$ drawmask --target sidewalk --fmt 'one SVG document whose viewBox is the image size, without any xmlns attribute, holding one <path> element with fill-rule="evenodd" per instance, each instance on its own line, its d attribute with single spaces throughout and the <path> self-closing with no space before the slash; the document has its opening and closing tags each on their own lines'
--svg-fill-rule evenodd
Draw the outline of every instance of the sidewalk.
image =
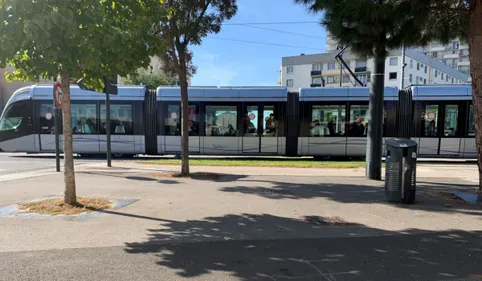
<svg viewBox="0 0 482 281">
<path fill-rule="evenodd" d="M 110 211 L 89 221 L 81 222 L 58 219 L 36 220 L 9 218 L 0 218 L 0 251 L 17 251 L 116 246 L 145 242 L 165 243 L 298 238 L 357 237 L 438 231 L 461 230 L 465 231 L 482 230 L 482 211 L 480 207 L 427 195 L 425 190 L 475 190 L 474 184 L 461 178 L 473 174 L 471 170 L 457 171 L 450 175 L 446 172 L 421 165 L 418 176 L 417 204 L 407 206 L 385 203 L 383 181 L 371 181 L 363 178 L 363 169 L 290 169 L 223 167 L 192 167 L 192 172 L 198 171 L 228 174 L 215 180 L 160 177 L 161 172 L 177 171 L 178 167 L 142 165 L 130 162 L 114 162 L 114 168 L 108 168 L 101 164 L 80 165 L 76 167 L 77 191 L 79 196 L 95 196 L 125 199 L 136 199 L 140 201 L 119 210 Z M 49 195 L 63 195 L 63 173 L 44 176 L 2 182 L 0 189 L 0 207 Z M 317 223 L 317 217 L 335 218 L 349 225 L 339 226 L 326 225 L 323 221 Z M 303 219 L 303 217 L 315 217 L 314 221 Z"/>
</svg>

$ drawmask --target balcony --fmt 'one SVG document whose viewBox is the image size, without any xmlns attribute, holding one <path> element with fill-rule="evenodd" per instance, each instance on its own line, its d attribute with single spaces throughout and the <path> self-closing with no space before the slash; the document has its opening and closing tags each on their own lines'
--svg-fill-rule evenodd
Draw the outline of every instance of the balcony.
<svg viewBox="0 0 482 281">
<path fill-rule="evenodd" d="M 367 72 L 367 68 L 366 66 L 364 67 L 356 67 L 354 72 L 357 73 L 363 72 Z"/>
<path fill-rule="evenodd" d="M 311 72 L 311 76 L 321 76 L 322 75 L 321 70 L 312 70 Z"/>
<path fill-rule="evenodd" d="M 459 54 L 458 53 L 456 54 L 446 54 L 442 57 L 445 59 L 454 59 L 459 58 Z"/>
<path fill-rule="evenodd" d="M 322 87 L 322 84 L 310 84 L 310 87 Z"/>
</svg>

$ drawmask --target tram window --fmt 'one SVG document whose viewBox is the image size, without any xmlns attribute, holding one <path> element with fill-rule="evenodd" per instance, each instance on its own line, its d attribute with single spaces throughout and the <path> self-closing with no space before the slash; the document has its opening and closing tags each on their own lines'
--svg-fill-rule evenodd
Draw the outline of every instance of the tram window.
<svg viewBox="0 0 482 281">
<path fill-rule="evenodd" d="M 310 137 L 329 136 L 345 136 L 345 124 L 346 112 L 345 105 L 313 105 L 312 108 L 312 117 L 310 125 Z"/>
<path fill-rule="evenodd" d="M 72 116 L 72 130 L 73 134 L 97 134 L 98 132 L 97 123 L 96 104 L 71 104 Z"/>
<path fill-rule="evenodd" d="M 133 135 L 133 112 L 131 104 L 110 104 L 110 130 L 111 134 L 120 135 Z M 106 109 L 105 105 L 101 105 L 101 125 L 100 130 L 101 134 L 106 134 L 106 125 L 105 127 L 106 119 Z"/>
<path fill-rule="evenodd" d="M 444 136 L 452 137 L 457 135 L 458 114 L 459 108 L 458 110 L 458 105 L 446 105 L 445 108 L 444 132 Z"/>
<path fill-rule="evenodd" d="M 181 130 L 180 111 L 180 105 L 169 104 L 168 106 L 167 104 L 167 109 L 165 119 L 165 131 L 167 136 L 179 136 L 181 135 L 180 130 Z"/>
<path fill-rule="evenodd" d="M 179 104 L 168 104 L 165 119 L 165 129 L 166 135 L 171 136 L 181 136 L 181 110 Z M 189 136 L 198 136 L 199 132 L 199 114 L 196 105 L 189 105 L 188 110 L 188 116 Z"/>
<path fill-rule="evenodd" d="M 425 136 L 432 137 L 438 136 L 437 135 L 437 122 L 439 107 L 438 105 L 426 105 L 425 108 L 424 118 L 425 122 Z"/>
<path fill-rule="evenodd" d="M 49 103 L 41 103 L 40 106 L 39 116 L 40 124 L 40 133 L 43 134 L 53 134 L 55 131 L 55 110 L 52 102 L 47 102 Z"/>
<path fill-rule="evenodd" d="M 258 106 L 247 106 L 246 109 L 244 119 L 245 124 L 244 129 L 244 136 L 257 136 L 258 132 Z"/>
<path fill-rule="evenodd" d="M 469 108 L 469 113 L 468 132 L 468 136 L 475 136 L 475 121 L 474 116 L 473 105 L 471 104 Z"/>
<path fill-rule="evenodd" d="M 266 136 L 278 136 L 278 126 L 279 122 L 276 118 L 275 111 L 275 106 L 264 106 L 263 117 L 264 117 L 263 128 L 263 135 Z"/>
<path fill-rule="evenodd" d="M 206 136 L 237 136 L 237 106 L 206 106 L 205 119 L 206 132 Z"/>
<path fill-rule="evenodd" d="M 368 127 L 368 121 L 367 117 L 368 109 L 368 105 L 351 105 L 350 108 L 350 120 L 348 132 L 348 136 L 365 136 L 367 135 Z"/>
<path fill-rule="evenodd" d="M 0 131 L 18 131 L 28 133 L 31 129 L 31 113 L 30 115 L 31 110 L 30 101 L 19 101 L 21 102 L 16 102 L 8 106 L 4 113 L 3 117 L 0 121 Z"/>
</svg>

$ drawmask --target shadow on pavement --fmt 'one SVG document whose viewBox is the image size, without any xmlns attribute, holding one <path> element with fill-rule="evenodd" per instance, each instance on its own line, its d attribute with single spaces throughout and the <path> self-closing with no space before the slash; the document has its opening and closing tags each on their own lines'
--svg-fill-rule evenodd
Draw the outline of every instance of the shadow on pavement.
<svg viewBox="0 0 482 281">
<path fill-rule="evenodd" d="M 299 220 L 268 215 L 243 214 L 184 221 L 167 221 L 161 224 L 159 229 L 148 229 L 148 242 L 126 243 L 125 252 L 132 254 L 153 254 L 157 256 L 155 260 L 159 266 L 174 269 L 181 278 L 191 278 L 203 276 L 205 280 L 214 280 L 214 276 L 223 272 L 234 278 L 228 280 L 401 280 L 453 280 L 459 278 L 468 278 L 482 273 L 480 262 L 482 258 L 482 232 L 449 231 L 438 233 L 421 232 L 415 229 L 407 230 L 403 234 L 364 227 L 320 226 Z"/>
<path fill-rule="evenodd" d="M 386 204 L 405 209 L 442 212 L 457 212 L 479 216 L 482 220 L 482 205 L 476 206 L 468 204 L 462 201 L 439 195 L 455 191 L 472 191 L 476 190 L 477 185 L 468 185 L 448 182 L 444 183 L 434 182 L 417 182 L 416 203 L 410 205 L 387 203 L 385 196 L 384 182 L 375 181 L 371 181 L 363 179 L 350 179 L 357 183 L 337 183 L 341 180 L 336 178 L 335 183 L 331 183 L 329 179 L 323 179 L 323 182 L 317 183 L 302 183 L 265 180 L 259 178 L 253 179 L 241 179 L 236 182 L 243 183 L 247 183 L 245 185 L 239 184 L 235 186 L 229 186 L 219 189 L 224 192 L 237 193 L 259 196 L 270 199 L 278 200 L 287 199 L 302 199 L 325 198 L 342 203 L 367 204 L 373 203 Z"/>
</svg>

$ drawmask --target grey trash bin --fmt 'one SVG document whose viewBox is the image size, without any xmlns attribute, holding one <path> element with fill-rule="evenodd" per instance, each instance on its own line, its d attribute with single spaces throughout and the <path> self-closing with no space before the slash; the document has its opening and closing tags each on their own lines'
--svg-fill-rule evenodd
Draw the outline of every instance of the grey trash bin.
<svg viewBox="0 0 482 281">
<path fill-rule="evenodd" d="M 399 202 L 409 204 L 413 204 L 415 201 L 416 185 L 416 173 L 417 151 L 417 143 L 408 139 L 387 139 L 385 143 L 386 145 L 386 157 L 385 192 L 387 201 L 394 202 Z"/>
</svg>

